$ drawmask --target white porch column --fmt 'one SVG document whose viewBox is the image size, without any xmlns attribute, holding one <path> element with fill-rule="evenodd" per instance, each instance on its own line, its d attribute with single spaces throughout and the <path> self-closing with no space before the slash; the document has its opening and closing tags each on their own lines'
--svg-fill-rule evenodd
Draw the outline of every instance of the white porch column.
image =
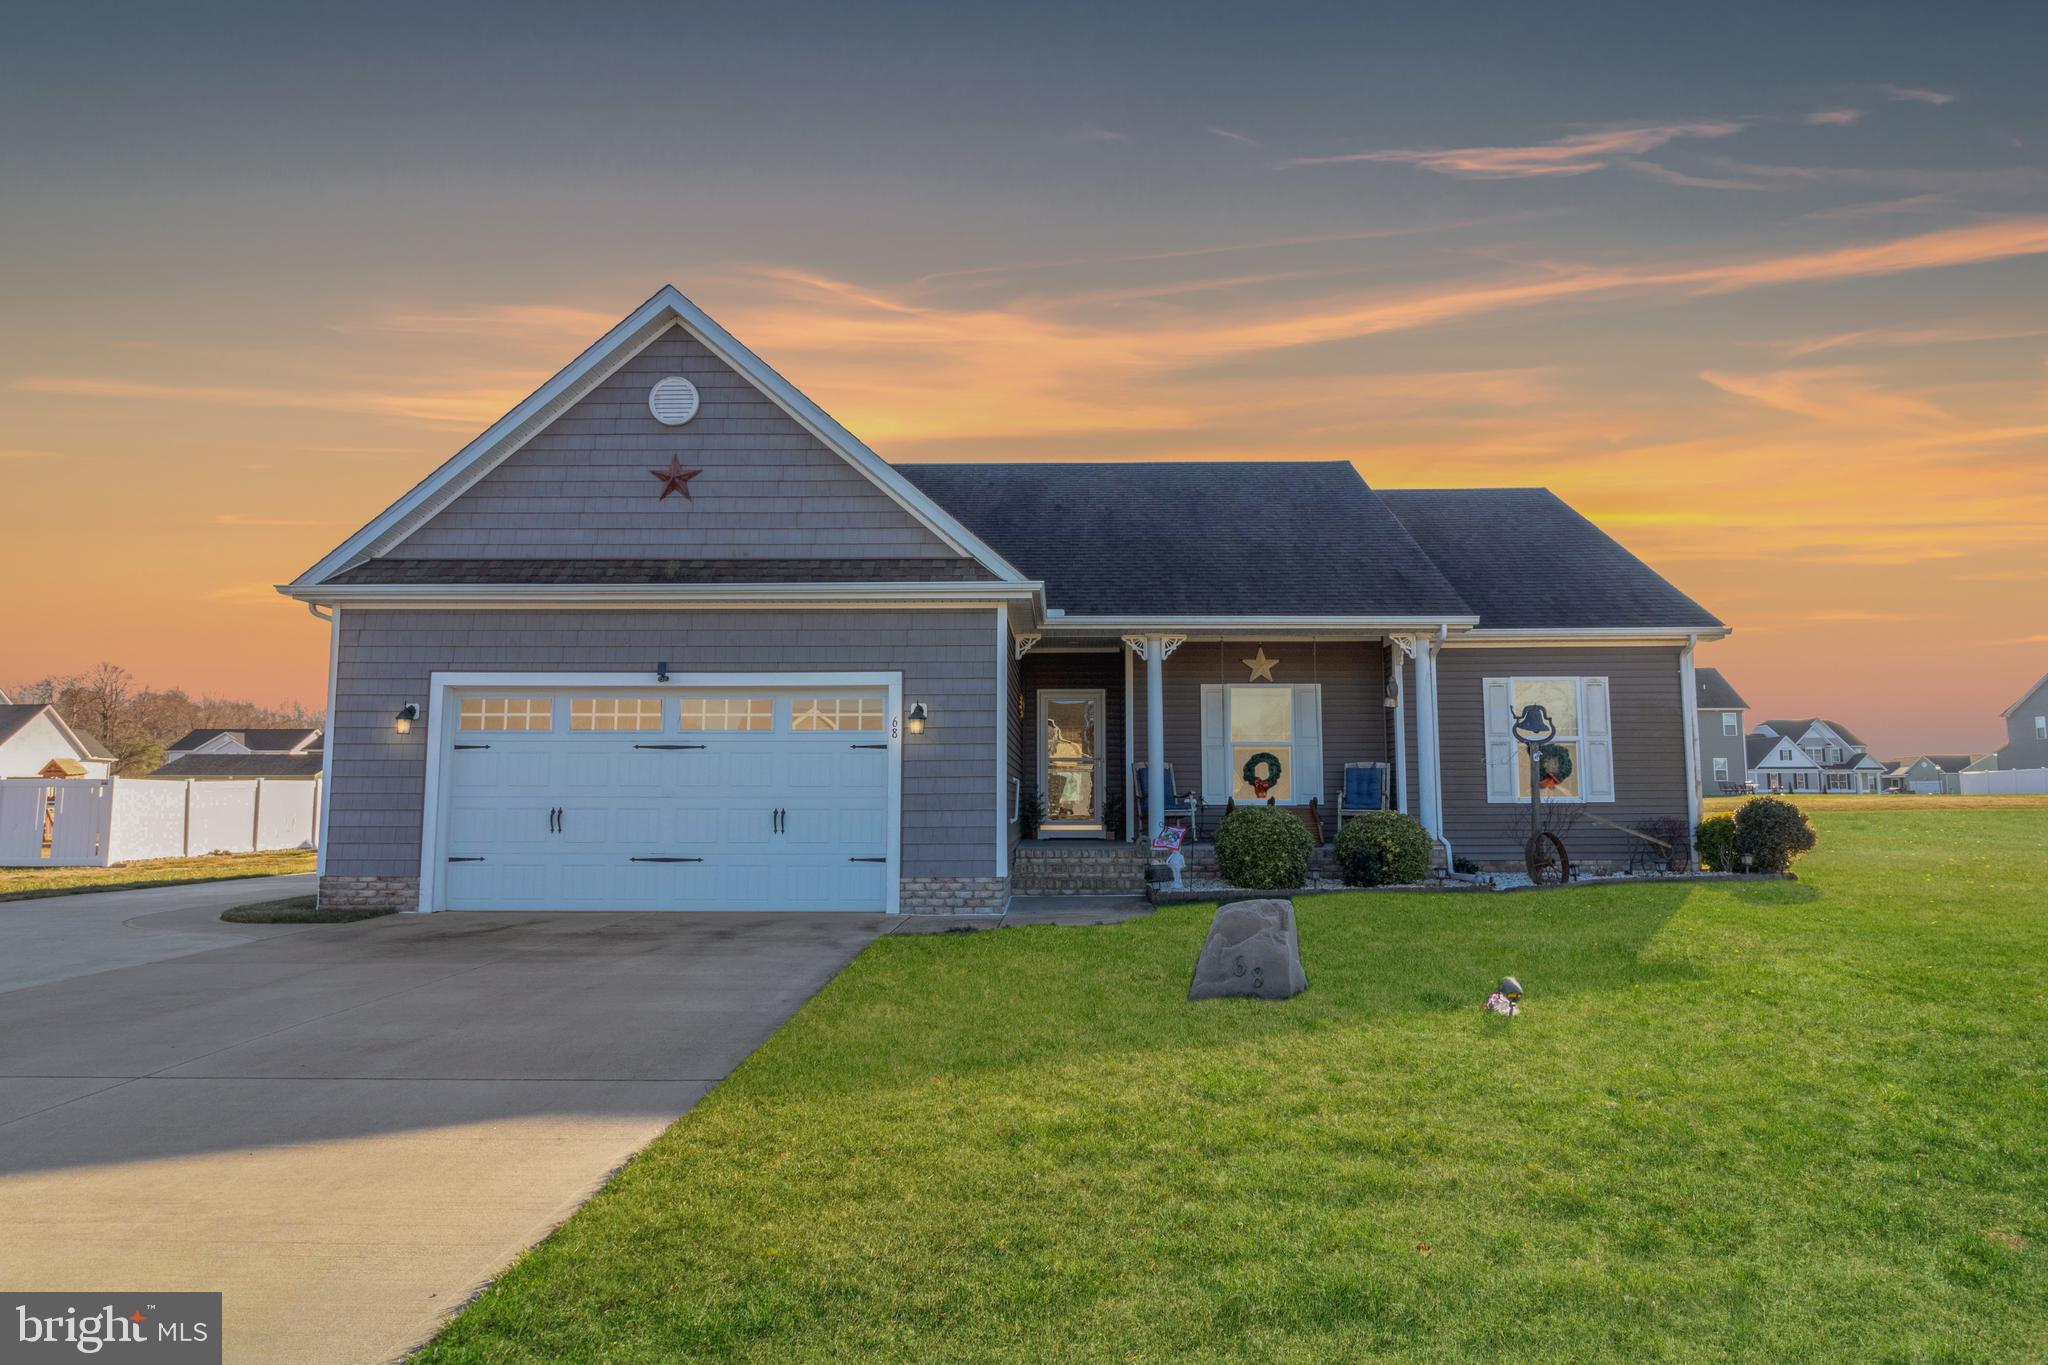
<svg viewBox="0 0 2048 1365">
<path fill-rule="evenodd" d="M 1440 784 L 1436 640 L 1424 637 L 1414 640 L 1414 656 L 1416 676 L 1417 740 L 1418 818 L 1432 837 L 1444 842 Z"/>
<path fill-rule="evenodd" d="M 1389 640 L 1388 657 L 1394 691 L 1394 808 L 1405 814 L 1408 810 L 1408 779 L 1409 773 L 1406 734 L 1405 660 L 1413 641 Z"/>
<path fill-rule="evenodd" d="M 1162 636 L 1150 636 L 1145 641 L 1147 696 L 1147 803 L 1150 816 L 1148 838 L 1157 836 L 1164 828 L 1166 813 L 1166 790 L 1163 727 L 1163 673 L 1164 653 Z"/>
<path fill-rule="evenodd" d="M 1167 794 L 1164 745 L 1163 663 L 1185 637 L 1160 635 L 1124 636 L 1125 643 L 1146 663 L 1146 800 L 1149 813 L 1147 839 L 1157 836 L 1165 826 Z"/>
</svg>

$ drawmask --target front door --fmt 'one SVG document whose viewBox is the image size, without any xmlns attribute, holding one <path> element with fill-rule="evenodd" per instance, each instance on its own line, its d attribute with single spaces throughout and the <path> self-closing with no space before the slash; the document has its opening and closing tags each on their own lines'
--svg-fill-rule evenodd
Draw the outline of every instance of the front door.
<svg viewBox="0 0 2048 1365">
<path fill-rule="evenodd" d="M 1107 695 L 1102 690 L 1073 690 L 1042 690 L 1039 694 L 1040 789 L 1046 806 L 1039 833 L 1044 837 L 1101 837 L 1103 833 L 1103 720 Z"/>
</svg>

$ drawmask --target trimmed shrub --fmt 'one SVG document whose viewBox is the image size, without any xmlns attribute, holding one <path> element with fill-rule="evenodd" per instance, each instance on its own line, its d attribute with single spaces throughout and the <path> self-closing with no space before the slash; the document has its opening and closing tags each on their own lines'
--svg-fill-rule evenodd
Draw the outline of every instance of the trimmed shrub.
<svg viewBox="0 0 2048 1365">
<path fill-rule="evenodd" d="M 1740 871 L 1737 843 L 1737 830 L 1734 816 L 1726 814 L 1709 815 L 1698 825 L 1695 836 L 1700 863 L 1703 869 L 1719 872 Z"/>
<path fill-rule="evenodd" d="M 1401 811 L 1382 810 L 1368 812 L 1344 822 L 1335 843 L 1336 855 L 1345 884 L 1368 887 L 1421 881 L 1429 874 L 1430 838 L 1417 820 Z"/>
<path fill-rule="evenodd" d="M 1737 869 L 1760 873 L 1783 873 L 1794 859 L 1815 847 L 1818 838 L 1805 816 L 1796 805 L 1778 798 L 1763 796 L 1746 801 L 1735 813 Z M 1745 854 L 1753 859 L 1747 866 L 1741 863 Z"/>
<path fill-rule="evenodd" d="M 1267 806 L 1246 806 L 1230 812 L 1220 824 L 1214 842 L 1221 877 L 1233 886 L 1262 890 L 1292 889 L 1305 885 L 1314 844 L 1305 826 L 1293 812 Z"/>
</svg>

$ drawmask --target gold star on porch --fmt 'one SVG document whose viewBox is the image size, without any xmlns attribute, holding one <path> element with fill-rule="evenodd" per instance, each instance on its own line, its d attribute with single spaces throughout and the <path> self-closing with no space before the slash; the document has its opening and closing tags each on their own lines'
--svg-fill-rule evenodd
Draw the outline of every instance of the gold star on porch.
<svg viewBox="0 0 2048 1365">
<path fill-rule="evenodd" d="M 1280 660 L 1268 658 L 1261 645 L 1254 657 L 1246 658 L 1240 661 L 1250 669 L 1250 681 L 1258 681 L 1262 679 L 1269 682 L 1273 681 L 1272 671 Z"/>
</svg>

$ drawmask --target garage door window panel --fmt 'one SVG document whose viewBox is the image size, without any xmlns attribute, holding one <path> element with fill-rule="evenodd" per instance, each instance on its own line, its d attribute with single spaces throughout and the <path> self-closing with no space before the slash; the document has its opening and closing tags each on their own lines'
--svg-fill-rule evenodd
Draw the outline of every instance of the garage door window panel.
<svg viewBox="0 0 2048 1365">
<path fill-rule="evenodd" d="M 792 729 L 797 732 L 880 732 L 883 727 L 883 700 L 877 697 L 843 696 L 799 696 L 792 700 Z"/>
<path fill-rule="evenodd" d="M 685 731 L 702 732 L 768 732 L 774 728 L 774 709 L 772 697 L 735 695 L 731 696 L 691 696 L 683 698 L 680 704 L 680 728 Z"/>
<path fill-rule="evenodd" d="M 553 699 L 548 697 L 498 697 L 464 697 L 461 706 L 459 728 L 465 731 L 523 732 L 548 732 L 553 730 Z"/>
<path fill-rule="evenodd" d="M 570 730 L 581 732 L 651 732 L 661 730 L 661 700 L 654 697 L 573 697 L 570 706 Z"/>
</svg>

